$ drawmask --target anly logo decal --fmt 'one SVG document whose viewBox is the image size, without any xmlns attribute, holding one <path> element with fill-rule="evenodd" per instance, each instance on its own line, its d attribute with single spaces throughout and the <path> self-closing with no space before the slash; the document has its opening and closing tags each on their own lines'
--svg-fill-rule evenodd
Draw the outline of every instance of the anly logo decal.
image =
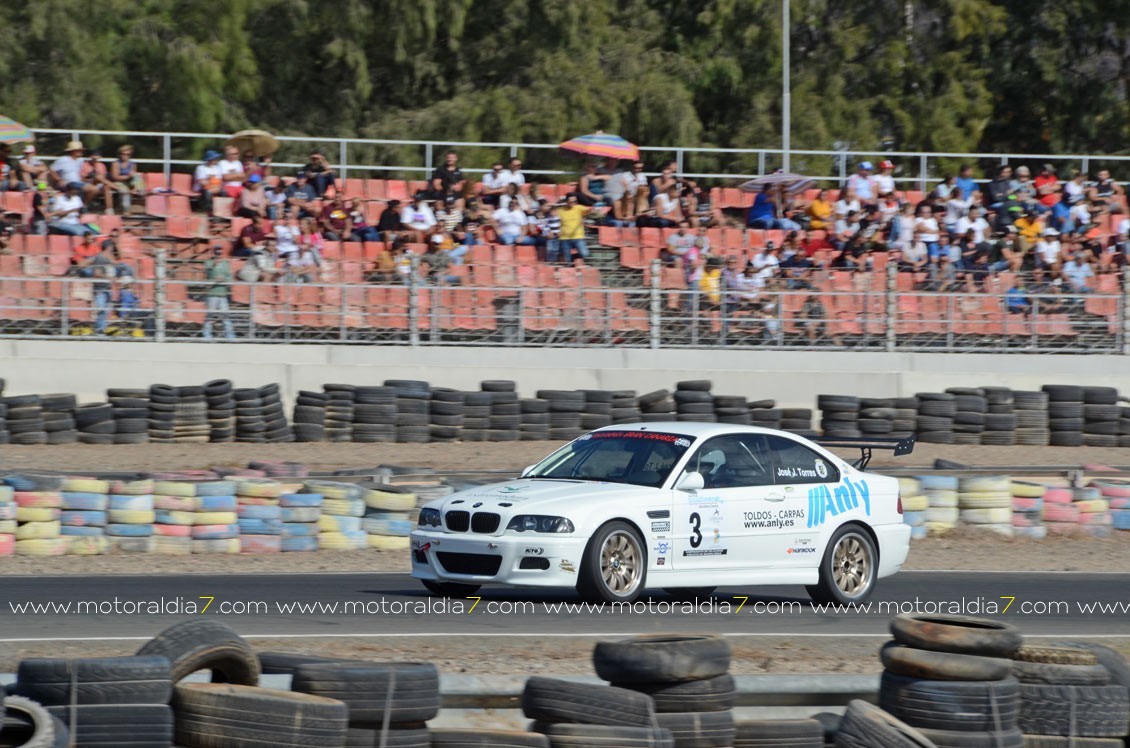
<svg viewBox="0 0 1130 748">
<path fill-rule="evenodd" d="M 816 486 L 808 491 L 807 528 L 818 527 L 825 523 L 829 517 L 834 517 L 859 508 L 862 503 L 866 517 L 870 515 L 870 499 L 869 488 L 865 481 L 854 482 L 846 479 L 832 491 L 825 485 Z"/>
</svg>

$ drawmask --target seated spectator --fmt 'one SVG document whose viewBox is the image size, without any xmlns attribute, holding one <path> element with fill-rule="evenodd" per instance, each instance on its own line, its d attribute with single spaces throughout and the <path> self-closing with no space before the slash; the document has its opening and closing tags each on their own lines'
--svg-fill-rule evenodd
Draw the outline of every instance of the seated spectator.
<svg viewBox="0 0 1130 748">
<path fill-rule="evenodd" d="M 945 204 L 945 212 L 943 221 L 946 232 L 952 236 L 957 233 L 959 222 L 966 217 L 973 204 L 971 198 L 966 196 L 960 187 L 955 186 Z"/>
<path fill-rule="evenodd" d="M 641 189 L 645 203 L 643 207 L 644 213 L 649 208 L 646 203 L 648 192 L 648 180 L 643 171 L 643 162 L 634 162 L 631 172 L 624 172 L 619 167 L 619 162 L 615 159 L 606 159 L 603 166 L 597 171 L 597 175 L 606 178 L 604 190 L 604 202 L 612 208 L 606 220 L 609 225 L 633 226 L 638 214 L 636 195 Z"/>
<path fill-rule="evenodd" d="M 528 216 L 536 209 L 536 203 L 532 201 L 529 197 L 520 193 L 520 186 L 515 183 L 511 183 L 506 186 L 503 194 L 499 198 L 499 208 L 504 210 L 508 209 L 515 208 Z"/>
<path fill-rule="evenodd" d="M 988 183 L 986 199 L 990 208 L 1001 210 L 1012 194 L 1013 175 L 1011 166 L 1004 164 L 999 167 L 996 176 Z"/>
<path fill-rule="evenodd" d="M 336 188 L 335 178 L 335 172 L 327 161 L 325 155 L 319 150 L 314 150 L 310 153 L 308 162 L 303 168 L 314 188 L 318 198 L 323 198 L 331 186 Z"/>
<path fill-rule="evenodd" d="M 1094 278 L 1095 274 L 1088 254 L 1080 251 L 1076 251 L 1066 254 L 1067 260 L 1063 264 L 1061 274 L 1071 292 L 1078 293 L 1091 293 L 1094 289 Z"/>
<path fill-rule="evenodd" d="M 1119 212 L 1123 206 L 1125 194 L 1124 188 L 1112 179 L 1109 170 L 1103 169 L 1097 173 L 1095 182 L 1087 188 L 1087 198 L 1104 214 Z"/>
<path fill-rule="evenodd" d="M 1031 178 L 1030 171 L 1027 166 L 1021 166 L 1015 170 L 1016 178 L 1012 184 L 1012 193 L 1023 208 L 1027 211 L 1034 211 L 1040 215 L 1051 210 L 1038 200 L 1039 194 L 1034 181 Z"/>
<path fill-rule="evenodd" d="M 367 242 L 376 242 L 381 241 L 381 234 L 377 228 L 369 225 L 357 200 L 353 199 L 348 199 L 343 202 L 350 219 L 349 223 L 350 229 L 348 235 L 344 236 L 344 241 Z"/>
<path fill-rule="evenodd" d="M 1059 240 L 1060 232 L 1053 228 L 1048 228 L 1043 232 L 1043 236 L 1035 246 L 1035 251 L 1037 266 L 1054 273 L 1058 272 L 1060 267 L 1062 248 Z"/>
<path fill-rule="evenodd" d="M 83 236 L 81 242 L 74 246 L 70 260 L 70 269 L 67 275 L 76 275 L 82 277 L 92 277 L 91 263 L 102 252 L 102 248 L 96 241 L 96 236 L 91 233 Z"/>
<path fill-rule="evenodd" d="M 696 245 L 696 237 L 689 232 L 689 222 L 683 221 L 678 224 L 677 230 L 668 237 L 665 246 L 661 250 L 659 258 L 667 267 L 682 267 L 688 270 L 695 259 L 700 255 Z"/>
<path fill-rule="evenodd" d="M 944 202 L 949 200 L 956 186 L 956 177 L 951 174 L 946 174 L 943 179 L 930 193 L 929 198 L 938 201 Z"/>
<path fill-rule="evenodd" d="M 890 223 L 890 229 L 888 235 L 888 246 L 891 251 L 904 251 L 908 246 L 916 241 L 916 224 L 915 207 L 909 203 L 905 203 L 901 207 L 899 212 Z"/>
<path fill-rule="evenodd" d="M 48 180 L 48 167 L 37 155 L 36 146 L 29 144 L 24 147 L 22 156 L 18 161 L 19 178 L 28 190 L 34 189 L 40 183 L 46 184 Z"/>
<path fill-rule="evenodd" d="M 305 170 L 299 170 L 296 174 L 295 182 L 285 188 L 286 204 L 291 210 L 297 210 L 299 218 L 313 217 L 314 202 L 319 199 L 317 191 L 313 184 L 311 183 Z"/>
<path fill-rule="evenodd" d="M 916 241 L 924 245 L 930 262 L 935 262 L 939 253 L 939 240 L 940 230 L 938 222 L 931 207 L 926 205 L 920 205 L 918 209 L 915 223 Z"/>
<path fill-rule="evenodd" d="M 224 156 L 218 163 L 223 185 L 222 190 L 225 195 L 234 199 L 238 199 L 248 176 L 244 170 L 244 165 L 238 149 L 232 146 L 227 146 L 224 150 Z"/>
<path fill-rule="evenodd" d="M 280 180 L 273 185 L 268 182 L 263 182 L 263 191 L 265 196 L 266 204 L 267 218 L 273 221 L 282 216 L 287 206 L 286 186 Z"/>
<path fill-rule="evenodd" d="M 501 178 L 504 185 L 517 184 L 519 188 L 526 183 L 526 179 L 522 169 L 522 160 L 516 157 L 512 157 L 509 161 L 506 169 L 501 172 Z"/>
<path fill-rule="evenodd" d="M 520 204 L 514 195 L 510 195 L 511 199 L 494 211 L 491 222 L 500 243 L 509 245 L 520 244 L 534 244 L 533 239 L 528 236 L 528 228 L 529 220 L 525 212 L 521 209 Z M 508 192 L 517 187 L 512 184 L 507 187 Z"/>
<path fill-rule="evenodd" d="M 235 214 L 241 217 L 250 218 L 254 216 L 267 217 L 267 198 L 262 186 L 262 177 L 257 174 L 251 174 L 247 179 L 239 193 L 238 198 L 239 207 Z"/>
<path fill-rule="evenodd" d="M 966 214 L 959 219 L 954 226 L 953 235 L 962 237 L 972 232 L 972 240 L 976 245 L 986 241 L 991 229 L 989 222 L 982 215 L 981 208 L 974 203 L 969 208 Z"/>
<path fill-rule="evenodd" d="M 81 218 L 85 208 L 81 195 L 84 185 L 80 182 L 72 182 L 65 185 L 64 191 L 56 194 L 52 200 L 50 209 L 47 213 L 49 233 L 81 236 L 96 233 L 93 229 L 83 224 Z"/>
<path fill-rule="evenodd" d="M 876 181 L 873 175 L 873 164 L 867 161 L 859 163 L 857 173 L 848 178 L 845 190 L 849 200 L 856 200 L 862 205 L 877 204 L 878 193 Z"/>
<path fill-rule="evenodd" d="M 65 155 L 55 159 L 50 168 L 49 173 L 51 185 L 57 190 L 64 191 L 69 184 L 78 183 L 83 185 L 82 196 L 85 202 L 94 196 L 96 188 L 83 182 L 82 172 L 84 148 L 80 140 L 67 142 Z"/>
<path fill-rule="evenodd" d="M 837 201 L 833 205 L 833 212 L 835 217 L 842 217 L 853 211 L 859 214 L 862 210 L 862 203 L 857 199 L 852 198 L 846 189 L 840 191 Z"/>
<path fill-rule="evenodd" d="M 463 220 L 451 234 L 454 241 L 459 244 L 468 248 L 474 246 L 483 244 L 483 240 L 480 234 L 481 230 L 481 223 L 478 218 L 466 213 Z"/>
<path fill-rule="evenodd" d="M 772 279 L 780 274 L 779 248 L 770 240 L 763 249 L 753 257 L 749 265 L 764 285 Z"/>
<path fill-rule="evenodd" d="M 272 255 L 264 250 L 255 252 L 249 255 L 242 255 L 246 258 L 244 263 L 235 274 L 240 282 L 253 283 L 262 281 L 267 282 L 275 280 L 283 271 L 278 268 Z"/>
<path fill-rule="evenodd" d="M 461 281 L 460 277 L 451 273 L 450 268 L 454 265 L 461 265 L 463 256 L 468 249 L 464 246 L 455 244 L 452 238 L 443 231 L 438 231 L 430 237 L 428 244 L 428 251 L 421 255 L 420 262 L 427 265 L 427 273 L 425 278 L 443 285 L 458 285 Z"/>
<path fill-rule="evenodd" d="M 311 251 L 321 262 L 324 255 L 324 237 L 320 230 L 318 221 L 312 218 L 300 219 L 301 233 L 299 243 L 300 248 L 304 251 Z"/>
<path fill-rule="evenodd" d="M 264 228 L 261 216 L 252 215 L 250 224 L 246 225 L 235 240 L 231 254 L 234 257 L 250 257 L 266 251 L 268 235 Z"/>
<path fill-rule="evenodd" d="M 204 264 L 205 278 L 209 285 L 204 292 L 206 311 L 202 332 L 203 338 L 209 340 L 213 339 L 213 325 L 218 322 L 222 325 L 224 337 L 228 340 L 235 340 L 234 328 L 230 313 L 230 304 L 231 286 L 234 276 L 230 263 L 224 256 L 224 249 L 222 245 L 217 245 L 212 248 L 212 255 Z"/>
<path fill-rule="evenodd" d="M 708 255 L 712 253 L 713 247 L 705 226 L 699 225 L 696 231 L 695 238 L 695 245 L 701 255 Z"/>
<path fill-rule="evenodd" d="M 503 176 L 503 167 L 501 162 L 496 162 L 492 166 L 489 172 L 484 175 L 482 181 L 482 188 L 480 194 L 481 201 L 486 205 L 493 206 L 498 206 L 500 198 L 504 192 L 508 183 Z"/>
<path fill-rule="evenodd" d="M 273 225 L 273 232 L 275 240 L 276 255 L 285 265 L 292 254 L 297 255 L 300 251 L 300 244 L 302 237 L 302 228 L 294 214 L 288 211 L 280 220 Z"/>
<path fill-rule="evenodd" d="M 758 193 L 747 215 L 747 227 L 757 229 L 793 231 L 801 228 L 799 224 L 787 218 L 781 218 L 777 216 L 779 202 L 782 198 L 781 191 L 777 190 L 763 190 Z"/>
<path fill-rule="evenodd" d="M 300 252 L 288 254 L 284 264 L 285 272 L 284 281 L 298 283 L 314 283 L 319 282 L 323 263 L 321 256 L 309 245 L 300 245 Z"/>
<path fill-rule="evenodd" d="M 132 145 L 126 144 L 118 147 L 118 158 L 111 162 L 109 178 L 113 191 L 119 198 L 120 207 L 123 212 L 128 212 L 132 205 L 133 198 L 143 198 L 145 193 L 145 184 L 139 167 L 133 160 L 134 151 Z M 108 202 L 107 209 L 114 208 L 112 204 Z"/>
<path fill-rule="evenodd" d="M 390 243 L 398 238 L 405 230 L 401 218 L 400 200 L 390 200 L 386 206 L 378 219 L 377 230 L 381 237 L 381 240 Z"/>
<path fill-rule="evenodd" d="M 811 294 L 805 300 L 801 309 L 800 316 L 807 340 L 811 344 L 815 344 L 820 340 L 824 338 L 828 330 L 827 323 L 827 309 L 817 294 Z M 828 336 L 833 344 L 842 348 L 843 343 L 840 335 L 835 332 Z"/>
<path fill-rule="evenodd" d="M 584 235 L 584 219 L 591 209 L 586 206 L 578 205 L 576 194 L 570 193 L 566 198 L 566 205 L 557 211 L 561 221 L 560 244 L 564 262 L 574 261 L 574 253 L 577 260 L 583 261 L 588 258 L 588 250 Z"/>
<path fill-rule="evenodd" d="M 919 272 L 927 270 L 929 262 L 929 253 L 925 242 L 917 240 L 910 242 L 897 251 L 892 259 L 898 259 L 900 272 Z"/>
<path fill-rule="evenodd" d="M 426 236 L 431 233 L 437 223 L 435 215 L 432 209 L 425 200 L 423 193 L 418 193 L 412 202 L 401 211 L 400 220 L 404 228 L 403 232 L 410 242 L 423 242 Z"/>
<path fill-rule="evenodd" d="M 543 200 L 531 221 L 534 230 L 533 237 L 539 252 L 545 261 L 551 264 L 557 262 L 560 257 L 560 244 L 561 220 L 558 211 L 558 207 Z"/>
<path fill-rule="evenodd" d="M 1065 182 L 1062 187 L 1062 201 L 1070 207 L 1088 199 L 1090 191 L 1086 184 L 1086 174 L 1081 171 L 1076 169 L 1071 171 L 1069 181 Z"/>
<path fill-rule="evenodd" d="M 869 271 L 873 269 L 872 249 L 860 233 L 856 233 L 844 244 L 840 253 L 831 264 L 833 268 L 852 271 Z"/>
<path fill-rule="evenodd" d="M 1063 188 L 1058 179 L 1054 165 L 1045 163 L 1033 183 L 1036 191 L 1036 200 L 1042 207 L 1042 212 L 1050 212 L 1061 199 Z"/>
<path fill-rule="evenodd" d="M 17 161 L 11 157 L 10 145 L 7 143 L 0 143 L 0 191 L 21 191 L 27 188 L 20 176 L 20 170 Z"/>
<path fill-rule="evenodd" d="M 940 292 L 951 292 L 957 290 L 959 286 L 957 268 L 948 254 L 942 254 L 939 258 L 931 273 L 932 277 L 926 285 L 925 290 Z"/>
<path fill-rule="evenodd" d="M 723 280 L 722 258 L 717 257 L 705 257 L 703 266 L 697 278 L 697 289 L 702 295 L 703 303 L 700 307 L 707 310 L 720 308 L 722 300 Z"/>
<path fill-rule="evenodd" d="M 1033 209 L 1016 218 L 1014 224 L 1018 231 L 1022 248 L 1027 250 L 1035 245 L 1045 233 L 1046 226 L 1038 211 Z"/>
<path fill-rule="evenodd" d="M 42 236 L 48 234 L 49 224 L 49 207 L 54 197 L 47 182 L 38 182 L 32 197 L 32 214 L 28 223 L 28 229 L 29 233 Z"/>
<path fill-rule="evenodd" d="M 352 226 L 352 220 L 349 213 L 346 209 L 342 197 L 336 194 L 323 208 L 320 218 L 324 238 L 329 241 L 342 241 L 351 234 Z"/>
<path fill-rule="evenodd" d="M 90 150 L 88 157 L 83 161 L 81 172 L 84 185 L 94 188 L 88 191 L 89 196 L 102 196 L 106 214 L 110 215 L 114 214 L 113 205 L 113 196 L 115 192 L 113 184 L 109 178 L 109 171 L 106 164 L 101 160 L 101 154 L 99 150 Z"/>
<path fill-rule="evenodd" d="M 455 150 L 448 150 L 444 156 L 444 163 L 433 171 L 431 178 L 431 191 L 430 196 L 433 200 L 442 201 L 449 197 L 461 200 L 463 195 L 465 180 L 463 173 L 458 165 L 459 155 Z"/>
<path fill-rule="evenodd" d="M 202 163 L 195 168 L 193 189 L 199 194 L 198 200 L 199 208 L 208 213 L 212 213 L 212 205 L 214 197 L 223 196 L 223 173 L 219 165 L 221 154 L 213 150 L 207 150 L 203 155 Z"/>
<path fill-rule="evenodd" d="M 787 288 L 792 290 L 810 288 L 812 275 L 815 269 L 815 265 L 810 257 L 804 251 L 794 251 L 786 246 L 782 253 L 779 266 L 782 275 L 785 279 Z"/>
<path fill-rule="evenodd" d="M 253 151 L 247 150 L 242 154 L 242 159 L 244 174 L 248 177 L 255 175 L 260 176 L 264 183 L 272 173 L 272 158 L 269 154 L 261 157 L 256 157 Z"/>
<path fill-rule="evenodd" d="M 1027 316 L 1031 314 L 1032 308 L 1032 302 L 1028 295 L 1022 276 L 1017 275 L 1013 284 L 1007 291 L 1005 297 L 1005 305 L 1007 313 Z"/>
<path fill-rule="evenodd" d="M 604 197 L 605 189 L 609 176 L 597 173 L 597 163 L 588 161 L 585 166 L 585 172 L 581 175 L 577 185 L 578 203 L 590 207 L 604 204 Z"/>
<path fill-rule="evenodd" d="M 650 212 L 651 214 L 641 218 L 637 215 L 637 222 L 642 226 L 665 228 L 674 228 L 685 219 L 679 200 L 678 187 L 672 184 L 665 192 L 658 195 L 655 199 Z"/>
<path fill-rule="evenodd" d="M 860 230 L 859 214 L 853 210 L 845 216 L 837 219 L 835 222 L 832 237 L 833 244 L 837 250 L 841 250 Z"/>
<path fill-rule="evenodd" d="M 833 219 L 834 205 L 828 199 L 828 192 L 824 189 L 820 189 L 810 204 L 806 207 L 806 212 L 809 218 L 809 229 L 816 230 L 830 230 L 833 226 Z"/>
</svg>

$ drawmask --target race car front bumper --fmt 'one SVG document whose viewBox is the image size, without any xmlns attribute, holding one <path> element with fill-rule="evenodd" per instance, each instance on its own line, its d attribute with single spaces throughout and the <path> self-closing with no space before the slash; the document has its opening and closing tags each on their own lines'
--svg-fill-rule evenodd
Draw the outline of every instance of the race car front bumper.
<svg viewBox="0 0 1130 748">
<path fill-rule="evenodd" d="M 587 538 L 580 537 L 527 533 L 522 535 L 476 536 L 417 530 L 411 534 L 412 576 L 419 579 L 474 584 L 496 583 L 518 586 L 559 587 L 575 587 Z"/>
</svg>

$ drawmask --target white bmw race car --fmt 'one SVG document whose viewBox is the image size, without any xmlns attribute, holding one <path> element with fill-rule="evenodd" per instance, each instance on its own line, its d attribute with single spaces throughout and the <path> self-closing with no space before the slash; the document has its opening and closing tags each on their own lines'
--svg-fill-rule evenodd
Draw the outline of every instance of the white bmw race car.
<svg viewBox="0 0 1130 748">
<path fill-rule="evenodd" d="M 815 601 L 845 603 L 866 599 L 878 578 L 897 573 L 908 555 L 910 527 L 904 524 L 896 479 L 865 472 L 872 448 L 894 449 L 896 455 L 911 452 L 913 439 L 835 440 L 834 445 L 861 447 L 862 457 L 853 465 L 809 439 L 772 429 L 716 424 L 673 422 L 611 426 L 585 434 L 524 471 L 520 479 L 468 489 L 424 506 L 411 539 L 412 574 L 435 594 L 466 596 L 486 583 L 530 587 L 575 587 L 585 599 L 598 602 L 632 602 L 650 587 L 681 594 L 708 595 L 716 586 L 804 584 Z"/>
</svg>

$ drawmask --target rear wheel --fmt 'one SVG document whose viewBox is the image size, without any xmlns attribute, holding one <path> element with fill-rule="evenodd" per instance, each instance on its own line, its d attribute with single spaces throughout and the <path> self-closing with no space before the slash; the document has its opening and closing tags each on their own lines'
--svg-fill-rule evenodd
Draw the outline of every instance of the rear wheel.
<svg viewBox="0 0 1130 748">
<path fill-rule="evenodd" d="M 432 580 L 421 580 L 424 586 L 435 595 L 446 597 L 466 597 L 472 595 L 480 589 L 480 585 L 476 585 L 447 582 L 439 582 Z"/>
<path fill-rule="evenodd" d="M 602 526 L 593 536 L 586 548 L 578 579 L 577 590 L 585 600 L 593 602 L 634 602 L 640 595 L 645 585 L 647 559 L 642 540 L 636 530 L 629 524 L 614 520 Z"/>
<path fill-rule="evenodd" d="M 829 542 L 820 566 L 820 578 L 818 584 L 805 587 L 812 599 L 816 603 L 848 604 L 865 600 L 872 592 L 876 579 L 878 556 L 874 543 L 864 529 L 855 525 L 847 525 L 836 531 Z"/>
</svg>

